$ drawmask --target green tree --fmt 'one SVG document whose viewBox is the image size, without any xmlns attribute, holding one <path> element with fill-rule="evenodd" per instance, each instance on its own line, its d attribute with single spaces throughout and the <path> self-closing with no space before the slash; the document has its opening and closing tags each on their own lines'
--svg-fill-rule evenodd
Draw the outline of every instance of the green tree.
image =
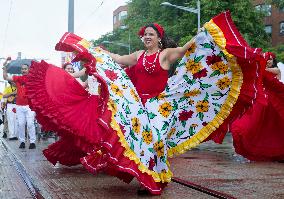
<svg viewBox="0 0 284 199">
<path fill-rule="evenodd" d="M 124 23 L 128 28 L 124 30 L 117 30 L 112 33 L 114 34 L 107 34 L 95 42 L 95 45 L 106 39 L 113 42 L 128 43 L 129 33 L 131 37 L 130 39 L 131 51 L 133 51 L 143 48 L 142 43 L 137 35 L 140 27 L 150 23 L 155 22 L 163 25 L 168 36 L 175 40 L 180 46 L 190 40 L 191 37 L 197 33 L 197 18 L 196 14 L 171 7 L 163 6 L 159 5 L 165 0 L 133 0 L 128 3 L 128 16 Z M 201 0 L 201 24 L 203 24 L 221 12 L 228 10 L 230 10 L 234 21 L 240 32 L 252 47 L 261 47 L 261 48 L 269 46 L 269 36 L 265 33 L 263 20 L 264 14 L 254 8 L 251 0 L 236 0 L 232 1 L 224 0 L 218 0 L 214 1 L 208 0 Z M 177 5 L 181 5 L 191 7 L 196 7 L 196 1 L 194 0 L 185 2 L 184 0 L 169 0 L 170 3 Z M 114 49 L 117 53 L 125 51 L 114 46 L 109 46 L 109 50 Z"/>
</svg>

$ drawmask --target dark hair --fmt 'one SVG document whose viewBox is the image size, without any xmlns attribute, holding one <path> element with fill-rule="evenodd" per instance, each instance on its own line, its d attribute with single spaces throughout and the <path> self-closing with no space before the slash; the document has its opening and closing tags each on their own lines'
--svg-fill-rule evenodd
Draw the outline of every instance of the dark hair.
<svg viewBox="0 0 284 199">
<path fill-rule="evenodd" d="M 146 28 L 149 27 L 153 28 L 156 32 L 157 34 L 161 39 L 161 43 L 162 45 L 159 47 L 162 49 L 170 48 L 174 48 L 178 47 L 177 43 L 172 39 L 167 36 L 165 32 L 164 34 L 165 35 L 161 38 L 161 36 L 158 30 L 154 24 L 152 23 L 150 24 L 149 24 L 145 26 Z"/>
<path fill-rule="evenodd" d="M 274 57 L 273 62 L 271 68 L 278 68 L 277 63 L 277 59 L 275 58 Z"/>
<path fill-rule="evenodd" d="M 67 66 L 67 65 L 73 65 L 69 62 L 67 62 L 61 67 L 65 70 Z M 73 67 L 74 66 L 72 66 L 72 67 Z"/>
<path fill-rule="evenodd" d="M 20 66 L 27 66 L 29 69 L 29 65 L 25 63 Z"/>
<path fill-rule="evenodd" d="M 72 67 L 72 73 L 76 72 L 75 71 L 73 65 L 69 62 L 68 62 L 64 64 L 62 68 L 65 70 L 67 69 L 65 68 L 69 65 L 73 66 Z"/>
</svg>

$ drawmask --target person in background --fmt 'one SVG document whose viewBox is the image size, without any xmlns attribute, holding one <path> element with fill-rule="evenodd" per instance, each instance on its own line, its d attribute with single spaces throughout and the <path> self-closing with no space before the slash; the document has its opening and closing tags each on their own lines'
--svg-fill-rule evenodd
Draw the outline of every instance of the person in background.
<svg viewBox="0 0 284 199">
<path fill-rule="evenodd" d="M 274 54 L 270 52 L 266 52 L 265 54 L 264 52 L 264 59 L 267 60 L 266 69 L 266 71 L 270 72 L 275 75 L 276 78 L 280 80 L 281 78 L 281 72 L 277 65 L 277 62 L 275 54 Z"/>
<path fill-rule="evenodd" d="M 2 138 L 7 138 L 8 127 L 6 116 L 6 102 L 4 98 L 2 98 L 1 101 L 1 122 L 2 120 L 1 124 L 3 124 L 3 133 Z"/>
<path fill-rule="evenodd" d="M 7 75 L 7 62 L 5 62 L 3 69 L 3 76 L 4 80 L 12 81 L 16 84 L 17 90 L 17 97 L 16 101 L 17 109 L 16 108 L 18 123 L 18 129 L 20 144 L 19 148 L 23 149 L 24 147 L 25 149 L 25 127 L 27 123 L 27 129 L 29 137 L 29 143 L 30 141 L 29 149 L 35 149 L 36 147 L 35 143 L 36 139 L 35 130 L 35 123 L 34 125 L 35 117 L 35 112 L 31 110 L 28 104 L 28 99 L 26 95 L 26 87 L 25 87 L 27 80 L 27 75 L 29 71 L 29 67 L 27 64 L 23 64 L 21 67 L 22 76 L 17 76 L 15 75 L 11 77 Z"/>
<path fill-rule="evenodd" d="M 87 81 L 83 81 L 79 78 L 85 75 L 85 69 L 80 70 L 82 71 L 75 72 L 73 65 L 70 63 L 68 62 L 64 64 L 62 68 L 72 76 L 86 89 L 88 89 L 88 81 L 86 80 Z"/>
<path fill-rule="evenodd" d="M 16 109 L 16 99 L 17 91 L 16 87 L 14 83 L 10 81 L 8 81 L 9 84 L 10 85 L 5 88 L 3 98 L 7 99 L 6 100 L 6 116 L 8 124 L 8 128 L 9 140 L 18 140 L 17 133 L 18 133 L 18 129 Z"/>
<path fill-rule="evenodd" d="M 266 67 L 261 80 L 261 84 L 263 87 L 263 94 L 260 92 L 256 98 L 256 100 L 252 107 L 240 118 L 233 122 L 232 129 L 232 134 L 236 153 L 241 155 L 251 161 L 283 161 L 284 159 L 284 117 L 284 85 L 278 80 L 282 77 L 279 68 L 275 65 L 277 64 L 274 53 L 269 52 L 263 53 L 264 62 L 263 66 Z"/>
<path fill-rule="evenodd" d="M 64 64 L 62 68 L 66 71 L 71 74 L 75 72 L 73 67 L 71 63 L 68 62 Z"/>
</svg>

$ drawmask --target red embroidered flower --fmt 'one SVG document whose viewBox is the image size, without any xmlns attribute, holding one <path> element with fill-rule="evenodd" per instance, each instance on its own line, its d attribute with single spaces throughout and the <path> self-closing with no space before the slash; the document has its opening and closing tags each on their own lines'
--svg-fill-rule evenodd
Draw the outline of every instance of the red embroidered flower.
<svg viewBox="0 0 284 199">
<path fill-rule="evenodd" d="M 116 80 L 118 78 L 117 74 L 113 71 L 109 70 L 106 70 L 105 73 L 108 78 L 112 81 Z"/>
<path fill-rule="evenodd" d="M 125 132 L 124 126 L 123 126 L 120 124 L 119 123 L 120 129 L 121 130 L 124 135 L 126 131 Z"/>
<path fill-rule="evenodd" d="M 208 72 L 206 68 L 203 69 L 198 72 L 194 74 L 193 75 L 194 80 L 195 79 L 199 79 L 203 77 L 206 77 L 207 76 L 207 72 Z"/>
<path fill-rule="evenodd" d="M 16 108 L 14 108 L 13 107 L 12 112 L 16 113 Z"/>
<path fill-rule="evenodd" d="M 193 113 L 193 111 L 189 110 L 191 111 L 182 111 L 179 115 L 179 120 L 181 121 L 185 121 L 192 117 Z"/>
<path fill-rule="evenodd" d="M 207 122 L 203 122 L 202 125 L 205 126 L 208 124 Z"/>
<path fill-rule="evenodd" d="M 153 170 L 153 169 L 155 165 L 154 159 L 152 158 L 150 158 L 149 165 L 149 170 Z"/>
<path fill-rule="evenodd" d="M 208 56 L 206 59 L 206 61 L 207 65 L 211 65 L 217 62 L 222 61 L 220 56 L 212 55 L 213 56 Z"/>
</svg>

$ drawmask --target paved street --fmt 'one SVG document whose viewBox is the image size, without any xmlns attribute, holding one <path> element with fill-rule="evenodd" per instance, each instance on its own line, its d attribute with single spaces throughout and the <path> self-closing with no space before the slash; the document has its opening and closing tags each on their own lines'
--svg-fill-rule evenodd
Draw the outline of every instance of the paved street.
<svg viewBox="0 0 284 199">
<path fill-rule="evenodd" d="M 0 198 L 57 198 L 74 198 L 139 198 L 142 196 L 137 196 L 136 191 L 139 186 L 137 182 L 133 181 L 130 185 L 126 184 L 115 178 L 102 174 L 95 176 L 85 171 L 82 166 L 71 167 L 71 168 L 60 165 L 53 166 L 44 157 L 41 152 L 46 146 L 54 141 L 53 137 L 44 141 L 37 142 L 37 150 L 22 149 L 18 149 L 18 141 L 8 141 L 2 138 L 0 140 Z M 229 137 L 227 137 L 225 145 L 217 145 L 211 142 L 202 144 L 199 148 L 188 152 L 171 160 L 171 165 L 176 181 L 182 180 L 195 185 L 219 192 L 227 197 L 222 198 L 284 198 L 284 163 L 249 162 L 242 158 L 234 155 Z M 161 196 L 157 196 L 154 198 L 193 198 L 202 199 L 215 197 L 172 181 Z M 143 196 L 143 198 L 152 198 L 149 196 Z"/>
</svg>

